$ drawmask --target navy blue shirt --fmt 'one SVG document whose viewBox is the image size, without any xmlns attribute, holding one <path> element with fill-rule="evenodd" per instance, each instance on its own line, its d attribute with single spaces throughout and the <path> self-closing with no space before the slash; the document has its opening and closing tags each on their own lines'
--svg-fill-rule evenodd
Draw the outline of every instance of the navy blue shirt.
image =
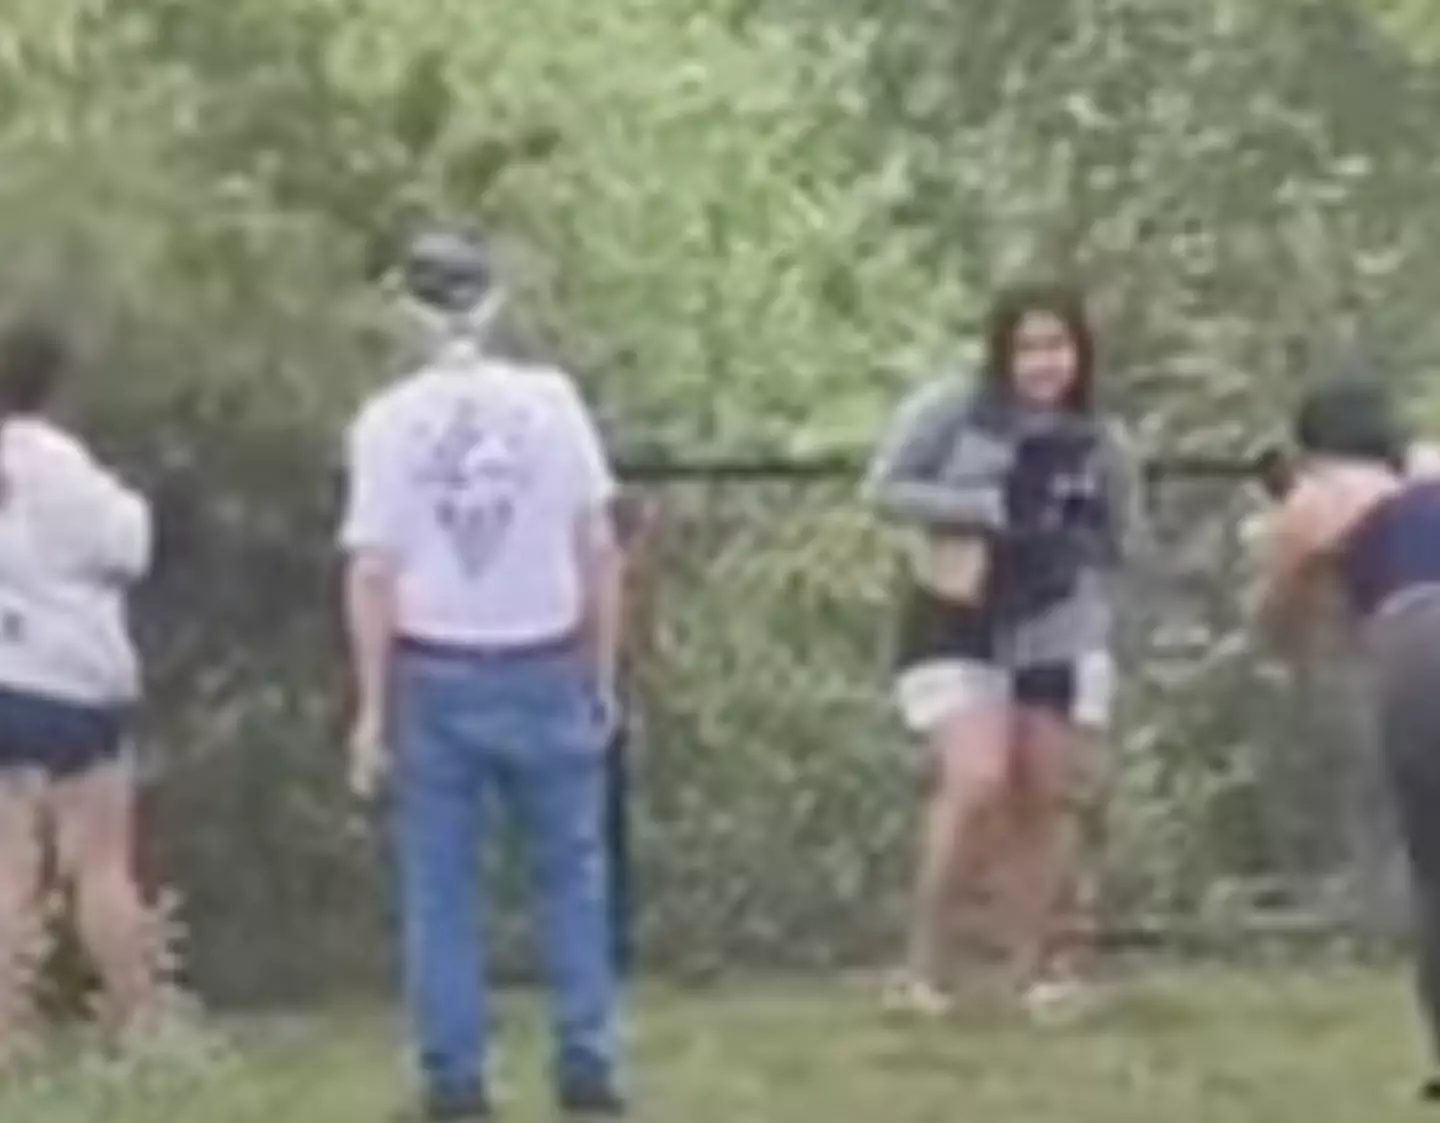
<svg viewBox="0 0 1440 1123">
<path fill-rule="evenodd" d="M 1008 531 L 1000 545 L 996 568 L 1000 576 L 996 594 L 1001 615 L 1023 618 L 1046 609 L 1070 596 L 1083 569 L 1100 563 L 1111 522 L 1108 499 L 1100 473 L 1099 436 L 1090 426 L 1064 426 L 1023 436 L 1017 443 L 1016 458 L 1005 487 Z"/>
<path fill-rule="evenodd" d="M 1374 614 L 1390 596 L 1419 584 L 1440 583 L 1440 480 L 1428 480 L 1412 483 L 1375 506 L 1346 537 L 1339 555 L 1340 578 L 1353 607 L 1362 615 Z"/>
</svg>

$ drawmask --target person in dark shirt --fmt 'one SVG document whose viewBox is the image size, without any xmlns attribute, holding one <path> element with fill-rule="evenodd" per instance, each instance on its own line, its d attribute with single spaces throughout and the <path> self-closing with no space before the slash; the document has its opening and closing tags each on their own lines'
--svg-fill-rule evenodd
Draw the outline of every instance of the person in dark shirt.
<svg viewBox="0 0 1440 1123">
<path fill-rule="evenodd" d="M 1290 646 L 1305 645 L 1325 594 L 1340 593 L 1347 621 L 1372 665 L 1380 718 L 1381 744 L 1411 868 L 1419 950 L 1418 990 L 1440 1071 L 1440 479 L 1409 449 L 1388 397 L 1372 381 L 1342 380 L 1315 389 L 1301 405 L 1294 430 L 1301 460 L 1271 517 L 1259 617 L 1272 634 Z M 1424 1099 L 1440 1103 L 1440 1077 L 1423 1085 Z"/>
</svg>

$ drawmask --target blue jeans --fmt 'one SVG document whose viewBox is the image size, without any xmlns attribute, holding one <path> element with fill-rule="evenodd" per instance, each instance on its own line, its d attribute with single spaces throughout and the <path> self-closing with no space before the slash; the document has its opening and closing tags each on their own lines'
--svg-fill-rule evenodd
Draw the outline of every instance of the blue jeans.
<svg viewBox="0 0 1440 1123">
<path fill-rule="evenodd" d="M 483 1085 L 491 1012 L 482 972 L 481 853 L 498 795 L 519 822 L 538 896 L 544 964 L 552 995 L 557 1042 L 556 1075 L 559 1081 L 609 1079 L 614 1062 L 617 999 L 606 897 L 603 738 L 587 668 L 577 651 L 560 647 L 526 652 L 443 654 L 405 648 L 398 657 L 393 688 L 396 802 L 405 981 L 409 1010 L 419 1041 L 419 1060 L 430 1090 L 464 1097 Z"/>
</svg>

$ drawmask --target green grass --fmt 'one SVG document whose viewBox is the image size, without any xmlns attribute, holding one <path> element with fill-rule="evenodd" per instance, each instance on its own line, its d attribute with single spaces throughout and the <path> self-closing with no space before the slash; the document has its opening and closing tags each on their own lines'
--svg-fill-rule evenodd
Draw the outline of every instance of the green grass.
<svg viewBox="0 0 1440 1123">
<path fill-rule="evenodd" d="M 1205 1123 L 1389 1123 L 1440 1117 L 1411 1103 L 1422 1048 L 1400 974 L 1328 967 L 1311 971 L 1200 969 L 1137 974 L 1118 985 L 1107 1009 L 1076 1026 L 1043 1030 L 993 1012 L 928 1026 L 898 1023 L 877 1011 L 872 983 L 771 981 L 686 992 L 647 989 L 637 1000 L 633 1025 L 637 1123 Z M 206 1123 L 383 1123 L 405 1099 L 409 1085 L 396 1026 L 372 1014 L 332 1012 L 317 1018 L 269 1019 L 235 1025 L 238 1056 L 213 1068 L 168 1063 L 143 1076 L 116 1077 L 73 1063 L 25 1086 L 0 1091 L 0 1118 L 7 1123 L 153 1123 L 172 1117 Z M 543 1022 L 534 1003 L 515 999 L 503 1006 L 503 1051 L 496 1061 L 504 1119 L 527 1123 L 554 1118 L 545 1095 Z"/>
</svg>

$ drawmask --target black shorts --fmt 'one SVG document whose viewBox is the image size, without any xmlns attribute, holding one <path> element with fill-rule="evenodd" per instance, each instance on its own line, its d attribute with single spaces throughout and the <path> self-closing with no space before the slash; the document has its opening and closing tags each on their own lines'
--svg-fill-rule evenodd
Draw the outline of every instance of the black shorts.
<svg viewBox="0 0 1440 1123">
<path fill-rule="evenodd" d="M 901 587 L 896 644 L 896 663 L 898 671 L 935 660 L 963 659 L 984 662 L 993 661 L 997 654 L 997 622 L 993 611 L 985 599 L 975 604 L 954 602 L 907 579 Z"/>
<path fill-rule="evenodd" d="M 897 699 L 905 725 L 917 732 L 927 732 L 955 708 L 977 702 L 1010 704 L 1041 709 L 1086 728 L 1100 728 L 1108 724 L 1114 687 L 1114 668 L 1108 652 L 1100 649 L 1068 660 L 1013 666 L 1003 657 L 999 640 L 1000 628 L 995 610 L 983 601 L 978 605 L 953 603 L 910 582 L 902 588 L 897 649 Z"/>
<path fill-rule="evenodd" d="M 928 734 L 958 710 L 978 704 L 1042 709 L 1082 728 L 1099 731 L 1109 723 L 1114 683 L 1113 666 L 1108 652 L 1099 650 L 1071 661 L 1011 668 L 997 662 L 962 658 L 939 658 L 918 662 L 902 670 L 896 681 L 896 702 L 904 723 L 915 733 Z"/>
<path fill-rule="evenodd" d="M 1068 719 L 1084 707 L 1080 706 L 1082 692 L 1080 660 L 1040 664 L 1017 668 L 1012 673 L 1012 689 L 1015 702 L 1019 705 L 1049 710 Z"/>
<path fill-rule="evenodd" d="M 116 759 L 122 754 L 130 730 L 130 707 L 77 704 L 28 691 L 0 687 L 0 769 L 42 769 L 55 779 L 77 776 L 97 765 Z"/>
</svg>

